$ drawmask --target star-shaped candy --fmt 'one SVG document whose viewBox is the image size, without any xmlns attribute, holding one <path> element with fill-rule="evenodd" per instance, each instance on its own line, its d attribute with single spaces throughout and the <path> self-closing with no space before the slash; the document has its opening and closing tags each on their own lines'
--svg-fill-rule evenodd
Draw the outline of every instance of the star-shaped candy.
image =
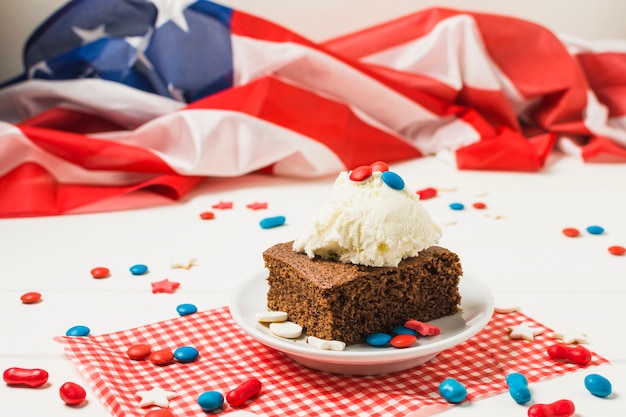
<svg viewBox="0 0 626 417">
<path fill-rule="evenodd" d="M 227 202 L 221 201 L 217 204 L 212 205 L 213 210 L 214 209 L 218 209 L 222 210 L 227 209 L 232 209 L 233 207 L 233 203 L 231 202 Z"/>
<path fill-rule="evenodd" d="M 169 281 L 167 278 L 161 281 L 151 283 L 152 287 L 152 293 L 172 293 L 180 286 L 180 282 Z"/>
<path fill-rule="evenodd" d="M 582 344 L 587 343 L 587 335 L 582 332 L 576 332 L 570 329 L 565 329 L 564 331 L 558 332 L 552 332 L 550 335 L 552 338 L 559 339 L 566 344 Z"/>
<path fill-rule="evenodd" d="M 136 392 L 136 396 L 141 397 L 140 406 L 145 407 L 155 405 L 162 408 L 169 408 L 169 400 L 177 397 L 177 394 L 173 392 L 164 390 L 159 387 L 154 387 L 149 390 L 145 390 Z"/>
<path fill-rule="evenodd" d="M 513 326 L 506 328 L 510 331 L 509 338 L 512 339 L 522 339 L 530 341 L 534 341 L 534 337 L 542 333 L 542 330 L 530 327 L 528 323 L 524 322 L 523 323 Z"/>
<path fill-rule="evenodd" d="M 246 207 L 253 210 L 266 209 L 267 209 L 268 205 L 267 202 L 256 202 L 246 205 Z"/>
</svg>

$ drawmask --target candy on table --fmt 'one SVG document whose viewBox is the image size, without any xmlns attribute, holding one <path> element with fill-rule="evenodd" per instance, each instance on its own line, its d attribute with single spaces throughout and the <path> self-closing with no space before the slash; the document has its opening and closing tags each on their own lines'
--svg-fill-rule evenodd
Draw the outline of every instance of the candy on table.
<svg viewBox="0 0 626 417">
<path fill-rule="evenodd" d="M 144 360 L 150 357 L 151 353 L 151 347 L 146 344 L 136 344 L 131 346 L 127 350 L 127 356 L 132 360 Z"/>
<path fill-rule="evenodd" d="M 175 393 L 170 391 L 167 391 L 159 387 L 153 387 L 149 390 L 145 390 L 137 391 L 135 395 L 141 398 L 140 403 L 140 407 L 146 407 L 154 405 L 163 408 L 169 408 L 169 401 L 179 396 Z"/>
<path fill-rule="evenodd" d="M 575 407 L 573 402 L 567 399 L 563 399 L 547 404 L 535 404 L 529 407 L 527 413 L 528 417 L 569 417 L 573 415 L 575 411 Z"/>
<path fill-rule="evenodd" d="M 621 256 L 625 254 L 626 254 L 626 249 L 624 246 L 618 245 L 613 245 L 608 248 L 608 252 L 613 255 L 617 256 Z"/>
<path fill-rule="evenodd" d="M 108 268 L 104 267 L 94 267 L 90 272 L 93 278 L 99 279 L 109 277 L 110 275 L 110 271 Z"/>
<path fill-rule="evenodd" d="M 437 326 L 433 325 L 413 319 L 409 319 L 409 320 L 405 322 L 404 326 L 410 329 L 416 330 L 420 335 L 425 336 L 435 336 L 441 334 L 441 329 Z"/>
<path fill-rule="evenodd" d="M 604 233 L 604 231 L 605 231 L 603 227 L 596 225 L 591 225 L 593 226 L 588 226 L 586 229 L 588 233 L 595 235 L 599 235 Z"/>
<path fill-rule="evenodd" d="M 366 343 L 371 346 L 376 347 L 384 347 L 388 346 L 393 336 L 385 333 L 379 332 L 371 334 L 366 337 Z"/>
<path fill-rule="evenodd" d="M 212 390 L 213 391 L 207 391 L 199 395 L 197 399 L 197 402 L 204 412 L 211 412 L 216 410 L 222 406 L 224 402 L 224 397 L 220 392 Z"/>
<path fill-rule="evenodd" d="M 285 216 L 273 216 L 275 217 L 270 217 L 262 219 L 259 223 L 260 227 L 263 229 L 268 229 L 277 227 L 281 226 L 285 224 L 286 220 Z"/>
<path fill-rule="evenodd" d="M 21 302 L 25 304 L 34 304 L 40 302 L 42 297 L 41 293 L 37 292 L 28 292 L 23 294 L 20 298 Z"/>
<path fill-rule="evenodd" d="M 510 396 L 514 399 L 514 401 L 520 404 L 525 404 L 531 400 L 531 395 L 530 391 L 528 387 L 528 382 L 526 378 L 523 374 L 516 372 L 507 375 L 505 379 L 507 384 Z"/>
<path fill-rule="evenodd" d="M 562 229 L 563 236 L 564 235 L 568 237 L 576 237 L 580 236 L 580 231 L 576 228 L 571 227 L 567 227 L 567 228 Z"/>
<path fill-rule="evenodd" d="M 597 374 L 590 374 L 585 377 L 584 382 L 585 387 L 589 392 L 595 396 L 600 397 L 608 397 L 612 392 L 612 385 L 610 381 L 605 377 L 601 375 Z"/>
<path fill-rule="evenodd" d="M 200 215 L 199 215 L 202 220 L 211 220 L 215 218 L 215 214 L 213 212 L 209 211 L 203 211 L 205 212 L 201 212 Z"/>
<path fill-rule="evenodd" d="M 7 369 L 3 373 L 3 379 L 6 384 L 12 386 L 20 386 L 33 388 L 43 386 L 48 380 L 49 374 L 46 370 L 35 368 L 28 368 L 12 367 Z"/>
<path fill-rule="evenodd" d="M 336 340 L 329 340 L 317 338 L 313 336 L 308 336 L 306 340 L 308 344 L 318 349 L 325 350 L 341 351 L 345 349 L 346 345 L 345 342 L 340 341 Z"/>
<path fill-rule="evenodd" d="M 179 304 L 176 308 L 177 311 L 180 316 L 183 316 L 195 313 L 199 310 L 197 308 L 194 304 L 186 303 L 182 303 L 184 304 Z"/>
<path fill-rule="evenodd" d="M 407 334 L 400 334 L 392 337 L 390 341 L 390 345 L 396 348 L 407 348 L 413 346 L 417 342 L 417 338 L 415 335 Z"/>
<path fill-rule="evenodd" d="M 147 273 L 148 272 L 148 268 L 146 265 L 142 264 L 135 264 L 130 267 L 129 270 L 130 271 L 132 275 L 143 275 Z"/>
<path fill-rule="evenodd" d="M 246 206 L 247 208 L 253 210 L 267 209 L 268 207 L 268 206 L 267 202 L 254 202 L 250 204 L 247 204 Z"/>
<path fill-rule="evenodd" d="M 559 331 L 551 332 L 550 335 L 552 338 L 559 339 L 564 343 L 569 344 L 580 344 L 587 343 L 587 335 L 582 332 L 576 332 L 570 329 L 564 329 L 563 331 Z"/>
<path fill-rule="evenodd" d="M 169 349 L 161 349 L 152 352 L 149 356 L 149 360 L 154 364 L 160 366 L 170 364 L 174 357 L 174 353 Z"/>
<path fill-rule="evenodd" d="M 176 349 L 173 354 L 175 359 L 179 362 L 184 363 L 193 362 L 198 358 L 199 354 L 198 350 L 192 346 L 183 346 Z"/>
<path fill-rule="evenodd" d="M 173 293 L 181 284 L 178 282 L 169 281 L 167 278 L 161 281 L 151 283 L 152 289 L 152 293 L 156 294 L 157 293 Z"/>
<path fill-rule="evenodd" d="M 89 336 L 90 332 L 90 328 L 86 326 L 82 325 L 77 325 L 68 329 L 65 334 L 67 336 L 81 337 L 85 336 Z"/>
<path fill-rule="evenodd" d="M 465 387 L 454 378 L 446 378 L 439 386 L 438 391 L 446 401 L 456 404 L 464 401 L 467 395 L 467 391 Z"/>
<path fill-rule="evenodd" d="M 300 337 L 302 334 L 302 327 L 294 322 L 288 321 L 282 322 L 273 322 L 269 324 L 270 333 L 277 336 L 290 339 L 294 339 Z"/>
<path fill-rule="evenodd" d="M 81 386 L 73 382 L 65 382 L 59 389 L 59 394 L 61 398 L 66 404 L 71 405 L 78 405 L 82 403 L 86 398 L 86 393 L 85 389 Z"/>
<path fill-rule="evenodd" d="M 231 406 L 236 407 L 243 405 L 244 403 L 260 393 L 262 387 L 262 383 L 256 378 L 250 378 L 226 394 L 226 400 Z"/>
<path fill-rule="evenodd" d="M 233 204 L 232 202 L 228 202 L 220 201 L 220 202 L 211 206 L 214 209 L 224 210 L 227 209 L 231 209 L 233 208 Z"/>
<path fill-rule="evenodd" d="M 554 360 L 574 363 L 580 365 L 587 365 L 591 362 L 592 356 L 590 351 L 582 345 L 577 345 L 571 346 L 559 343 L 548 347 L 547 351 L 550 358 Z"/>
<path fill-rule="evenodd" d="M 428 187 L 423 189 L 416 191 L 416 193 L 420 198 L 420 200 L 424 200 L 433 198 L 437 196 L 437 189 L 436 189 L 432 187 Z"/>
<path fill-rule="evenodd" d="M 487 205 L 483 202 L 475 202 L 471 205 L 476 209 L 480 209 L 478 210 L 486 209 Z"/>
<path fill-rule="evenodd" d="M 255 317 L 257 321 L 264 323 L 283 322 L 287 321 L 288 317 L 288 313 L 280 311 L 267 311 L 263 312 L 257 313 Z"/>
<path fill-rule="evenodd" d="M 542 330 L 535 328 L 531 327 L 528 323 L 524 322 L 514 326 L 506 327 L 510 331 L 509 338 L 512 339 L 521 339 L 529 341 L 533 341 L 535 336 L 542 334 Z"/>
</svg>

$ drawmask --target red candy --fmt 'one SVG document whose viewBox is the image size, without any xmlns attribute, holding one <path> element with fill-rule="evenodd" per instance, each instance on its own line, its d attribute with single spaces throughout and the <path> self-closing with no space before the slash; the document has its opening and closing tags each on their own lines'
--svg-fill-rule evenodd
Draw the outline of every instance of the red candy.
<svg viewBox="0 0 626 417">
<path fill-rule="evenodd" d="M 143 360 L 147 358 L 151 355 L 151 346 L 144 344 L 137 344 L 128 348 L 127 352 L 127 356 L 132 360 Z"/>
<path fill-rule="evenodd" d="M 200 218 L 204 220 L 210 220 L 215 218 L 215 216 L 213 212 L 207 211 L 208 212 L 203 212 L 200 214 Z"/>
<path fill-rule="evenodd" d="M 409 334 L 400 334 L 393 337 L 390 342 L 391 345 L 396 348 L 406 348 L 412 346 L 417 341 L 417 337 L 413 335 Z"/>
<path fill-rule="evenodd" d="M 358 182 L 362 181 L 368 178 L 372 175 L 372 167 L 370 166 L 360 166 L 356 168 L 350 173 L 349 179 L 353 181 Z"/>
<path fill-rule="evenodd" d="M 471 205 L 476 209 L 484 209 L 486 208 L 486 204 L 482 202 L 476 202 Z"/>
<path fill-rule="evenodd" d="M 33 369 L 13 367 L 5 370 L 3 374 L 3 378 L 6 384 L 14 386 L 39 387 L 45 384 L 48 380 L 49 375 L 47 371 L 35 368 Z"/>
<path fill-rule="evenodd" d="M 562 231 L 563 234 L 568 237 L 576 237 L 580 235 L 580 231 L 578 229 L 574 228 L 564 228 Z"/>
<path fill-rule="evenodd" d="M 105 278 L 110 276 L 110 272 L 108 268 L 104 267 L 96 267 L 91 270 L 91 273 L 92 277 L 98 279 Z"/>
<path fill-rule="evenodd" d="M 403 325 L 406 327 L 413 330 L 417 331 L 420 335 L 425 336 L 430 336 L 439 335 L 441 332 L 440 327 L 436 326 L 416 320 L 410 319 Z"/>
<path fill-rule="evenodd" d="M 562 399 L 550 404 L 535 404 L 528 408 L 528 413 L 527 413 L 529 417 L 569 417 L 573 415 L 575 411 L 575 407 L 573 402 L 566 399 Z"/>
<path fill-rule="evenodd" d="M 154 352 L 150 354 L 149 358 L 152 363 L 156 365 L 164 365 L 168 364 L 172 361 L 174 356 L 172 351 L 168 349 L 162 349 Z"/>
<path fill-rule="evenodd" d="M 434 188 L 430 187 L 420 190 L 416 191 L 416 194 L 418 194 L 420 198 L 420 200 L 424 200 L 436 197 L 437 195 L 437 190 Z"/>
<path fill-rule="evenodd" d="M 20 297 L 21 301 L 25 304 L 33 304 L 39 302 L 41 299 L 41 294 L 37 292 L 29 292 L 24 294 Z"/>
<path fill-rule="evenodd" d="M 61 398 L 66 404 L 71 405 L 76 405 L 80 404 L 85 400 L 86 396 L 86 391 L 79 385 L 75 383 L 71 382 L 66 382 L 61 386 L 59 390 L 59 394 Z"/>
<path fill-rule="evenodd" d="M 174 414 L 168 409 L 154 409 L 156 410 L 152 410 L 145 414 L 145 417 L 174 417 Z"/>
<path fill-rule="evenodd" d="M 379 171 L 380 172 L 385 172 L 389 170 L 388 164 L 382 161 L 378 161 L 371 164 L 370 165 L 371 168 L 373 172 Z"/>
<path fill-rule="evenodd" d="M 250 378 L 239 386 L 231 391 L 226 395 L 226 400 L 231 406 L 236 407 L 241 405 L 251 398 L 258 394 L 261 390 L 262 384 L 258 379 L 254 378 Z"/>
<path fill-rule="evenodd" d="M 609 246 L 608 250 L 610 254 L 618 256 L 624 255 L 626 252 L 626 248 L 622 246 L 619 245 Z"/>
<path fill-rule="evenodd" d="M 590 363 L 592 356 L 590 351 L 581 345 L 569 346 L 565 344 L 556 344 L 548 347 L 548 354 L 551 359 L 556 360 L 570 362 L 581 365 L 586 365 Z"/>
</svg>

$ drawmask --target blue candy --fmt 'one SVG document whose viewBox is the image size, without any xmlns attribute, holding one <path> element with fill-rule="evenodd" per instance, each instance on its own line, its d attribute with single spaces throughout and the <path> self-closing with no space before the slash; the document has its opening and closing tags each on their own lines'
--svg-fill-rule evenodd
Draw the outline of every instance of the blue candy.
<svg viewBox="0 0 626 417">
<path fill-rule="evenodd" d="M 464 204 L 457 202 L 453 203 L 452 203 L 448 206 L 453 210 L 463 210 L 464 208 Z"/>
<path fill-rule="evenodd" d="M 148 267 L 145 265 L 141 264 L 137 264 L 132 266 L 131 265 L 130 270 L 131 274 L 136 275 L 142 275 L 147 273 L 148 271 Z"/>
<path fill-rule="evenodd" d="M 77 325 L 72 327 L 66 331 L 66 336 L 79 336 L 77 337 L 83 336 L 87 336 L 91 333 L 89 327 L 81 325 Z"/>
<path fill-rule="evenodd" d="M 223 405 L 224 401 L 224 397 L 220 392 L 216 391 L 208 391 L 199 395 L 197 401 L 199 405 L 202 409 L 204 411 L 210 412 L 215 410 L 219 408 Z"/>
<path fill-rule="evenodd" d="M 408 328 L 404 326 L 397 326 L 393 328 L 392 333 L 394 335 L 398 335 L 407 334 L 419 337 L 419 333 L 416 330 Z"/>
<path fill-rule="evenodd" d="M 382 173 L 381 177 L 384 183 L 391 188 L 397 190 L 403 190 L 405 185 L 404 181 L 399 175 L 394 172 L 390 171 L 386 171 Z"/>
<path fill-rule="evenodd" d="M 261 228 L 266 229 L 272 228 L 284 225 L 286 220 L 287 219 L 283 216 L 274 216 L 276 217 L 272 217 L 261 219 L 260 224 Z"/>
<path fill-rule="evenodd" d="M 388 334 L 384 333 L 375 333 L 368 335 L 366 338 L 366 343 L 372 346 L 377 347 L 383 347 L 387 346 L 390 342 L 392 338 L 392 336 Z"/>
<path fill-rule="evenodd" d="M 446 378 L 439 386 L 438 392 L 442 395 L 444 399 L 451 403 L 459 403 L 463 401 L 467 395 L 467 389 L 454 378 Z"/>
<path fill-rule="evenodd" d="M 197 359 L 199 355 L 198 351 L 195 347 L 191 346 L 183 346 L 178 348 L 174 352 L 174 358 L 178 361 L 184 363 L 191 362 Z"/>
<path fill-rule="evenodd" d="M 528 382 L 526 378 L 523 374 L 519 373 L 512 373 L 506 376 L 506 382 L 508 386 L 510 395 L 517 403 L 521 404 L 525 404 L 531 400 L 531 395 L 530 391 L 528 387 Z"/>
<path fill-rule="evenodd" d="M 184 316 L 190 314 L 196 313 L 198 309 L 197 308 L 194 304 L 190 304 L 186 303 L 185 304 L 181 304 L 176 307 L 176 309 L 180 316 Z"/>
<path fill-rule="evenodd" d="M 609 396 L 612 392 L 612 385 L 608 379 L 601 375 L 597 374 L 588 374 L 584 380 L 584 384 L 587 390 L 592 394 L 599 397 L 605 397 Z"/>
<path fill-rule="evenodd" d="M 586 229 L 588 233 L 596 235 L 602 234 L 604 232 L 604 228 L 600 226 L 594 225 L 592 226 L 588 226 Z"/>
</svg>

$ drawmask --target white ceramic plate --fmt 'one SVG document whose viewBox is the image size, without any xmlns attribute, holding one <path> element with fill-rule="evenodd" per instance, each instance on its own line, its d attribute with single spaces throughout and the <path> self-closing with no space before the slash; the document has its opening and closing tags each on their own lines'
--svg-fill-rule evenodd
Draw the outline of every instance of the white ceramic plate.
<svg viewBox="0 0 626 417">
<path fill-rule="evenodd" d="M 441 327 L 441 334 L 437 336 L 419 338 L 417 346 L 401 349 L 391 347 L 377 348 L 364 344 L 349 345 L 344 351 L 321 350 L 308 345 L 304 335 L 296 340 L 282 338 L 272 335 L 267 327 L 257 322 L 256 313 L 267 311 L 266 296 L 268 288 L 265 275 L 261 273 L 250 278 L 232 294 L 229 307 L 232 316 L 239 326 L 252 337 L 261 343 L 284 353 L 295 361 L 310 368 L 332 373 L 355 375 L 375 375 L 406 370 L 430 361 L 441 351 L 451 348 L 473 336 L 488 323 L 493 313 L 494 304 L 492 295 L 487 287 L 475 277 L 465 274 L 460 278 L 459 290 L 462 296 L 461 311 L 454 315 L 429 322 Z"/>
</svg>

